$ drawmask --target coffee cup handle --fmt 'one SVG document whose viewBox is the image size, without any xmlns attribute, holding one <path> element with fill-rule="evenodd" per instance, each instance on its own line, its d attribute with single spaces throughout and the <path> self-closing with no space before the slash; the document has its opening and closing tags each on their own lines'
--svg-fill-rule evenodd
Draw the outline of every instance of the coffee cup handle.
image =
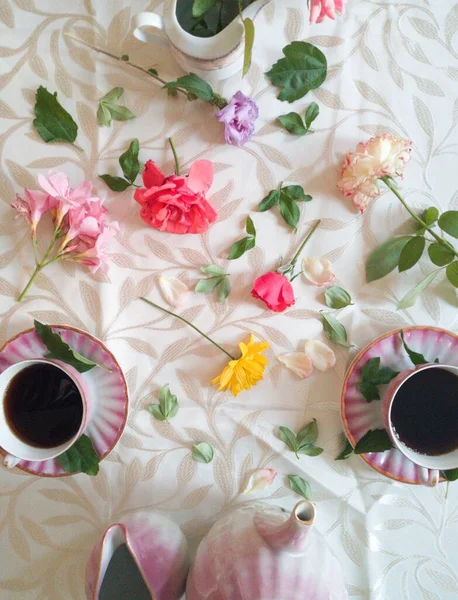
<svg viewBox="0 0 458 600">
<path fill-rule="evenodd" d="M 12 468 L 16 466 L 20 461 L 21 459 L 15 456 L 10 454 L 6 454 L 3 458 L 3 466 L 7 467 L 8 468 Z"/>
<path fill-rule="evenodd" d="M 165 32 L 163 20 L 158 14 L 149 12 L 141 12 L 134 19 L 134 36 L 139 40 L 143 42 L 156 44 L 162 46 L 169 46 L 168 38 Z"/>
<path fill-rule="evenodd" d="M 434 487 L 438 483 L 440 478 L 440 474 L 439 470 L 422 467 L 420 470 L 420 478 L 422 485 L 430 487 Z"/>
</svg>

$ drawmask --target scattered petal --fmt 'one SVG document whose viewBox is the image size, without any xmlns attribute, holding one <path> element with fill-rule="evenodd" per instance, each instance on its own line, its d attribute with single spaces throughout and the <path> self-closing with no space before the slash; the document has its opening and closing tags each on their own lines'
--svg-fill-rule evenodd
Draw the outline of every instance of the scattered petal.
<svg viewBox="0 0 458 600">
<path fill-rule="evenodd" d="M 278 356 L 278 360 L 295 373 L 302 379 L 308 378 L 312 373 L 313 369 L 313 365 L 312 361 L 308 355 L 304 353 L 300 352 L 294 352 Z"/>
<path fill-rule="evenodd" d="M 274 480 L 277 475 L 276 471 L 267 467 L 266 469 L 258 469 L 252 473 L 242 493 L 246 495 L 254 492 L 263 490 L 270 486 Z"/>
<path fill-rule="evenodd" d="M 327 284 L 334 280 L 335 276 L 332 270 L 332 265 L 328 259 L 313 256 L 304 258 L 302 262 L 302 272 L 307 279 L 315 285 L 322 286 Z"/>
<path fill-rule="evenodd" d="M 317 340 L 306 340 L 304 347 L 305 352 L 309 357 L 314 367 L 321 371 L 325 371 L 335 366 L 336 362 L 336 357 L 334 351 L 326 344 Z"/>
<path fill-rule="evenodd" d="M 159 279 L 159 284 L 163 295 L 166 301 L 171 305 L 175 307 L 180 307 L 184 305 L 188 302 L 190 295 L 190 291 L 186 284 L 174 277 L 169 277 L 161 276 Z"/>
</svg>

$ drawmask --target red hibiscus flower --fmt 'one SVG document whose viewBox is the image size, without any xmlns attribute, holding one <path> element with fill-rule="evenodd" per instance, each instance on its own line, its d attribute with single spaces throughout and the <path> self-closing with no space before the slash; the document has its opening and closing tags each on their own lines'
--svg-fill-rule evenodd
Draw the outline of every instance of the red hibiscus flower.
<svg viewBox="0 0 458 600">
<path fill-rule="evenodd" d="M 282 274 L 275 272 L 268 272 L 255 280 L 251 294 L 255 298 L 262 300 L 267 306 L 271 310 L 275 312 L 282 312 L 295 303 L 294 291 L 290 281 Z"/>
<path fill-rule="evenodd" d="M 148 160 L 142 177 L 145 187 L 135 190 L 134 198 L 142 206 L 140 216 L 150 226 L 160 230 L 178 234 L 192 233 L 197 234 L 206 232 L 210 224 L 216 220 L 217 216 L 216 212 L 206 199 L 205 195 L 213 182 L 213 167 L 211 162 L 206 160 L 199 160 L 192 164 L 188 176 L 174 175 L 166 177 L 153 161 Z"/>
</svg>

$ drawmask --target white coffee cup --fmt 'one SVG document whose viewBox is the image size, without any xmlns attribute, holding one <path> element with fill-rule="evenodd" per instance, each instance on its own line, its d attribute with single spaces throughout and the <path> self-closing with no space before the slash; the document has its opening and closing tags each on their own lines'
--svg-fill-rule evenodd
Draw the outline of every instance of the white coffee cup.
<svg viewBox="0 0 458 600">
<path fill-rule="evenodd" d="M 55 458 L 70 448 L 81 436 L 87 423 L 89 406 L 88 401 L 88 388 L 80 373 L 70 366 L 59 361 L 44 359 L 34 359 L 19 362 L 10 366 L 0 374 L 0 446 L 7 454 L 2 462 L 8 467 L 15 466 L 19 460 L 36 461 L 43 461 Z M 54 447 L 42 448 L 29 444 L 18 436 L 9 425 L 5 412 L 5 400 L 9 384 L 16 375 L 28 367 L 44 363 L 49 364 L 65 373 L 75 384 L 81 397 L 82 407 L 82 420 L 77 432 L 66 442 Z"/>
</svg>

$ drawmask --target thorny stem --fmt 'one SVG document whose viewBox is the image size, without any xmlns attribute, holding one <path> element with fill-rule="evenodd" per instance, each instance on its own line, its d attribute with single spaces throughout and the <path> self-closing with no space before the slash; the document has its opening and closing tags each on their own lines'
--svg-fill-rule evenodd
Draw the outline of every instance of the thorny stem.
<svg viewBox="0 0 458 600">
<path fill-rule="evenodd" d="M 381 179 L 387 186 L 396 196 L 400 201 L 404 207 L 415 220 L 424 228 L 443 246 L 452 251 L 455 256 L 458 257 L 458 252 L 429 226 L 416 214 L 412 210 L 407 204 L 405 200 L 390 177 L 386 176 L 381 178 Z"/>
<path fill-rule="evenodd" d="M 178 177 L 180 174 L 180 165 L 179 160 L 174 143 L 172 137 L 169 137 L 168 140 L 172 150 L 175 162 L 175 172 Z"/>
<path fill-rule="evenodd" d="M 164 308 L 158 305 L 143 297 L 138 298 L 163 312 L 164 312 L 180 320 L 188 325 L 196 331 L 202 336 L 227 355 L 232 360 L 238 360 L 227 351 L 221 346 L 204 333 L 189 321 L 183 317 Z"/>
<path fill-rule="evenodd" d="M 306 244 L 320 224 L 321 223 L 321 219 L 319 219 L 307 235 L 302 243 L 291 261 L 291 264 L 294 268 L 294 266 L 298 259 L 302 251 Z"/>
</svg>

